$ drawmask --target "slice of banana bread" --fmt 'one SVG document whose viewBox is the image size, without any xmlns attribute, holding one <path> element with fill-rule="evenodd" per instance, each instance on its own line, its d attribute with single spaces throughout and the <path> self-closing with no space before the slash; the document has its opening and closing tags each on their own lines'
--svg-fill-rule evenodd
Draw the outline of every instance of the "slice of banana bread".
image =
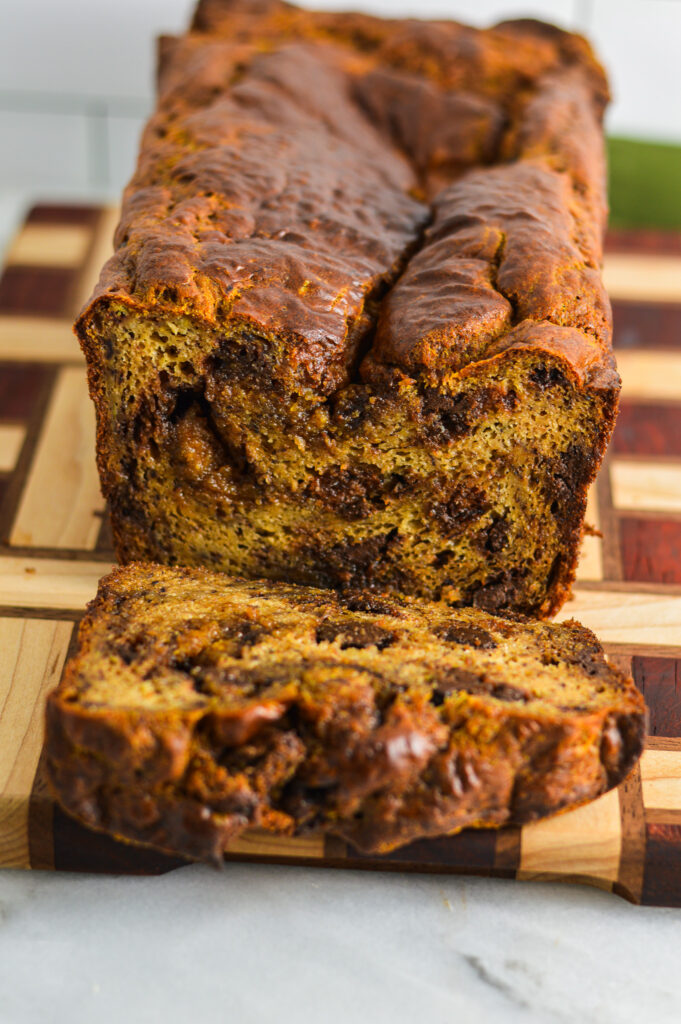
<svg viewBox="0 0 681 1024">
<path fill-rule="evenodd" d="M 400 597 L 358 592 L 340 597 L 329 591 L 262 581 L 245 581 L 206 571 L 134 564 L 104 579 L 82 625 L 78 649 L 47 705 L 46 757 L 50 782 L 64 809 L 91 827 L 193 858 L 219 860 L 230 839 L 253 825 L 289 836 L 320 829 L 335 832 L 366 851 L 384 851 L 419 837 L 455 832 L 464 827 L 527 822 L 594 798 L 622 780 L 642 751 L 645 705 L 633 682 L 608 663 L 594 635 L 573 621 L 559 626 Z"/>
<path fill-rule="evenodd" d="M 203 0 L 189 35 L 162 43 L 158 106 L 145 131 L 137 171 L 126 193 L 114 254 L 78 324 L 97 413 L 99 466 L 120 560 L 147 559 L 322 586 L 377 589 L 545 616 L 559 608 L 574 578 L 588 485 L 595 475 L 614 423 L 619 383 L 612 356 L 610 311 L 599 270 L 606 205 L 601 119 L 608 92 L 604 74 L 583 38 L 526 20 L 480 31 L 450 22 L 387 21 L 362 15 L 310 12 L 273 0 Z"/>
</svg>

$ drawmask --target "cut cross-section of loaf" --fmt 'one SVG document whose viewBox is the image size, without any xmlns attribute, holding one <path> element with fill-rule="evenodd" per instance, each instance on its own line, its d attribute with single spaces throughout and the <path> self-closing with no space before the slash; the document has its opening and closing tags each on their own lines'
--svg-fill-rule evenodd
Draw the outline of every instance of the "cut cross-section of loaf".
<svg viewBox="0 0 681 1024">
<path fill-rule="evenodd" d="M 574 578 L 588 487 L 598 467 L 614 423 L 619 383 L 612 356 L 610 311 L 599 271 L 605 210 L 602 117 L 608 86 L 585 40 L 534 21 L 507 23 L 485 31 L 446 22 L 409 22 L 298 10 L 276 0 L 202 2 L 191 33 L 162 44 L 158 107 L 145 131 L 137 171 L 126 193 L 115 252 L 77 326 L 87 360 L 98 422 L 98 461 L 120 559 L 204 565 L 247 576 L 342 588 L 360 587 L 548 616 L 561 605 Z"/>
<path fill-rule="evenodd" d="M 291 836 L 322 829 L 343 836 L 364 851 L 385 851 L 416 838 L 454 832 L 464 827 L 526 823 L 596 797 L 622 781 L 642 751 L 645 705 L 633 682 L 608 663 L 594 635 L 573 621 L 559 626 L 400 597 L 357 592 L 340 597 L 329 591 L 263 581 L 243 581 L 203 570 L 131 565 L 105 578 L 81 628 L 78 648 L 47 708 L 46 759 L 51 786 L 66 810 L 92 828 L 194 858 L 218 860 L 232 838 L 252 826 Z"/>
</svg>

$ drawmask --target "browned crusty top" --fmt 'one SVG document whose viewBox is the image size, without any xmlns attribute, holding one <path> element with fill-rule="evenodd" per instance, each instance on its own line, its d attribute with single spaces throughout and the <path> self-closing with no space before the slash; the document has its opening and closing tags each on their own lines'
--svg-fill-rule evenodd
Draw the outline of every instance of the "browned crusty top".
<svg viewBox="0 0 681 1024">
<path fill-rule="evenodd" d="M 202 0 L 188 36 L 162 41 L 158 108 L 146 128 L 137 171 L 126 192 L 114 257 L 105 267 L 95 297 L 111 296 L 126 305 L 190 316 L 231 333 L 246 332 L 274 348 L 281 377 L 327 395 L 349 380 L 362 345 L 365 374 L 382 365 L 412 375 L 453 371 L 515 345 L 519 330 L 525 344 L 560 352 L 582 376 L 612 384 L 609 305 L 599 273 L 605 206 L 601 115 L 608 91 L 603 74 L 584 39 L 536 22 L 515 22 L 480 31 L 450 22 L 388 21 L 367 16 L 303 11 L 276 0 Z"/>
</svg>

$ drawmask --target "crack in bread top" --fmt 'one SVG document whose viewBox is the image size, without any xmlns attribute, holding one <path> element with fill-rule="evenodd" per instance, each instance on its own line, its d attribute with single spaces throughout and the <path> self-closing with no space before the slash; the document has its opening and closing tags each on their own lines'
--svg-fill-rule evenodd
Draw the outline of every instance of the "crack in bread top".
<svg viewBox="0 0 681 1024">
<path fill-rule="evenodd" d="M 114 255 L 104 269 L 93 300 L 117 300 L 137 310 L 186 315 L 234 336 L 243 330 L 274 348 L 274 373 L 325 395 L 383 366 L 411 376 L 455 371 L 519 344 L 558 352 L 584 380 L 613 384 L 610 311 L 599 273 L 605 206 L 601 118 L 608 91 L 602 71 L 582 38 L 533 22 L 516 22 L 483 31 L 448 22 L 386 21 L 369 16 L 305 12 L 277 1 L 211 0 L 200 5 L 191 34 L 161 41 L 158 108 L 146 127 L 137 170 L 126 192 Z"/>
</svg>

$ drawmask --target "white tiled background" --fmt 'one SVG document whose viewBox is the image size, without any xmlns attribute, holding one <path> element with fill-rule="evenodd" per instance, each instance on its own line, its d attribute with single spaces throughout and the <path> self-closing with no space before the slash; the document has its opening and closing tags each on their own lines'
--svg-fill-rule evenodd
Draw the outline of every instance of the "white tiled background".
<svg viewBox="0 0 681 1024">
<path fill-rule="evenodd" d="M 188 22 L 194 0 L 59 0 L 0 0 L 0 223 L 7 210 L 17 209 L 17 197 L 117 196 L 132 170 L 140 125 L 151 107 L 153 91 L 154 37 L 160 32 L 179 32 Z M 611 134 L 681 142 L 681 0 L 408 0 L 355 0 L 355 6 L 378 13 L 454 17 L 481 25 L 520 14 L 536 15 L 589 34 L 610 71 L 615 97 L 607 125 Z M 317 0 L 314 6 L 352 7 L 348 0 Z"/>
</svg>

